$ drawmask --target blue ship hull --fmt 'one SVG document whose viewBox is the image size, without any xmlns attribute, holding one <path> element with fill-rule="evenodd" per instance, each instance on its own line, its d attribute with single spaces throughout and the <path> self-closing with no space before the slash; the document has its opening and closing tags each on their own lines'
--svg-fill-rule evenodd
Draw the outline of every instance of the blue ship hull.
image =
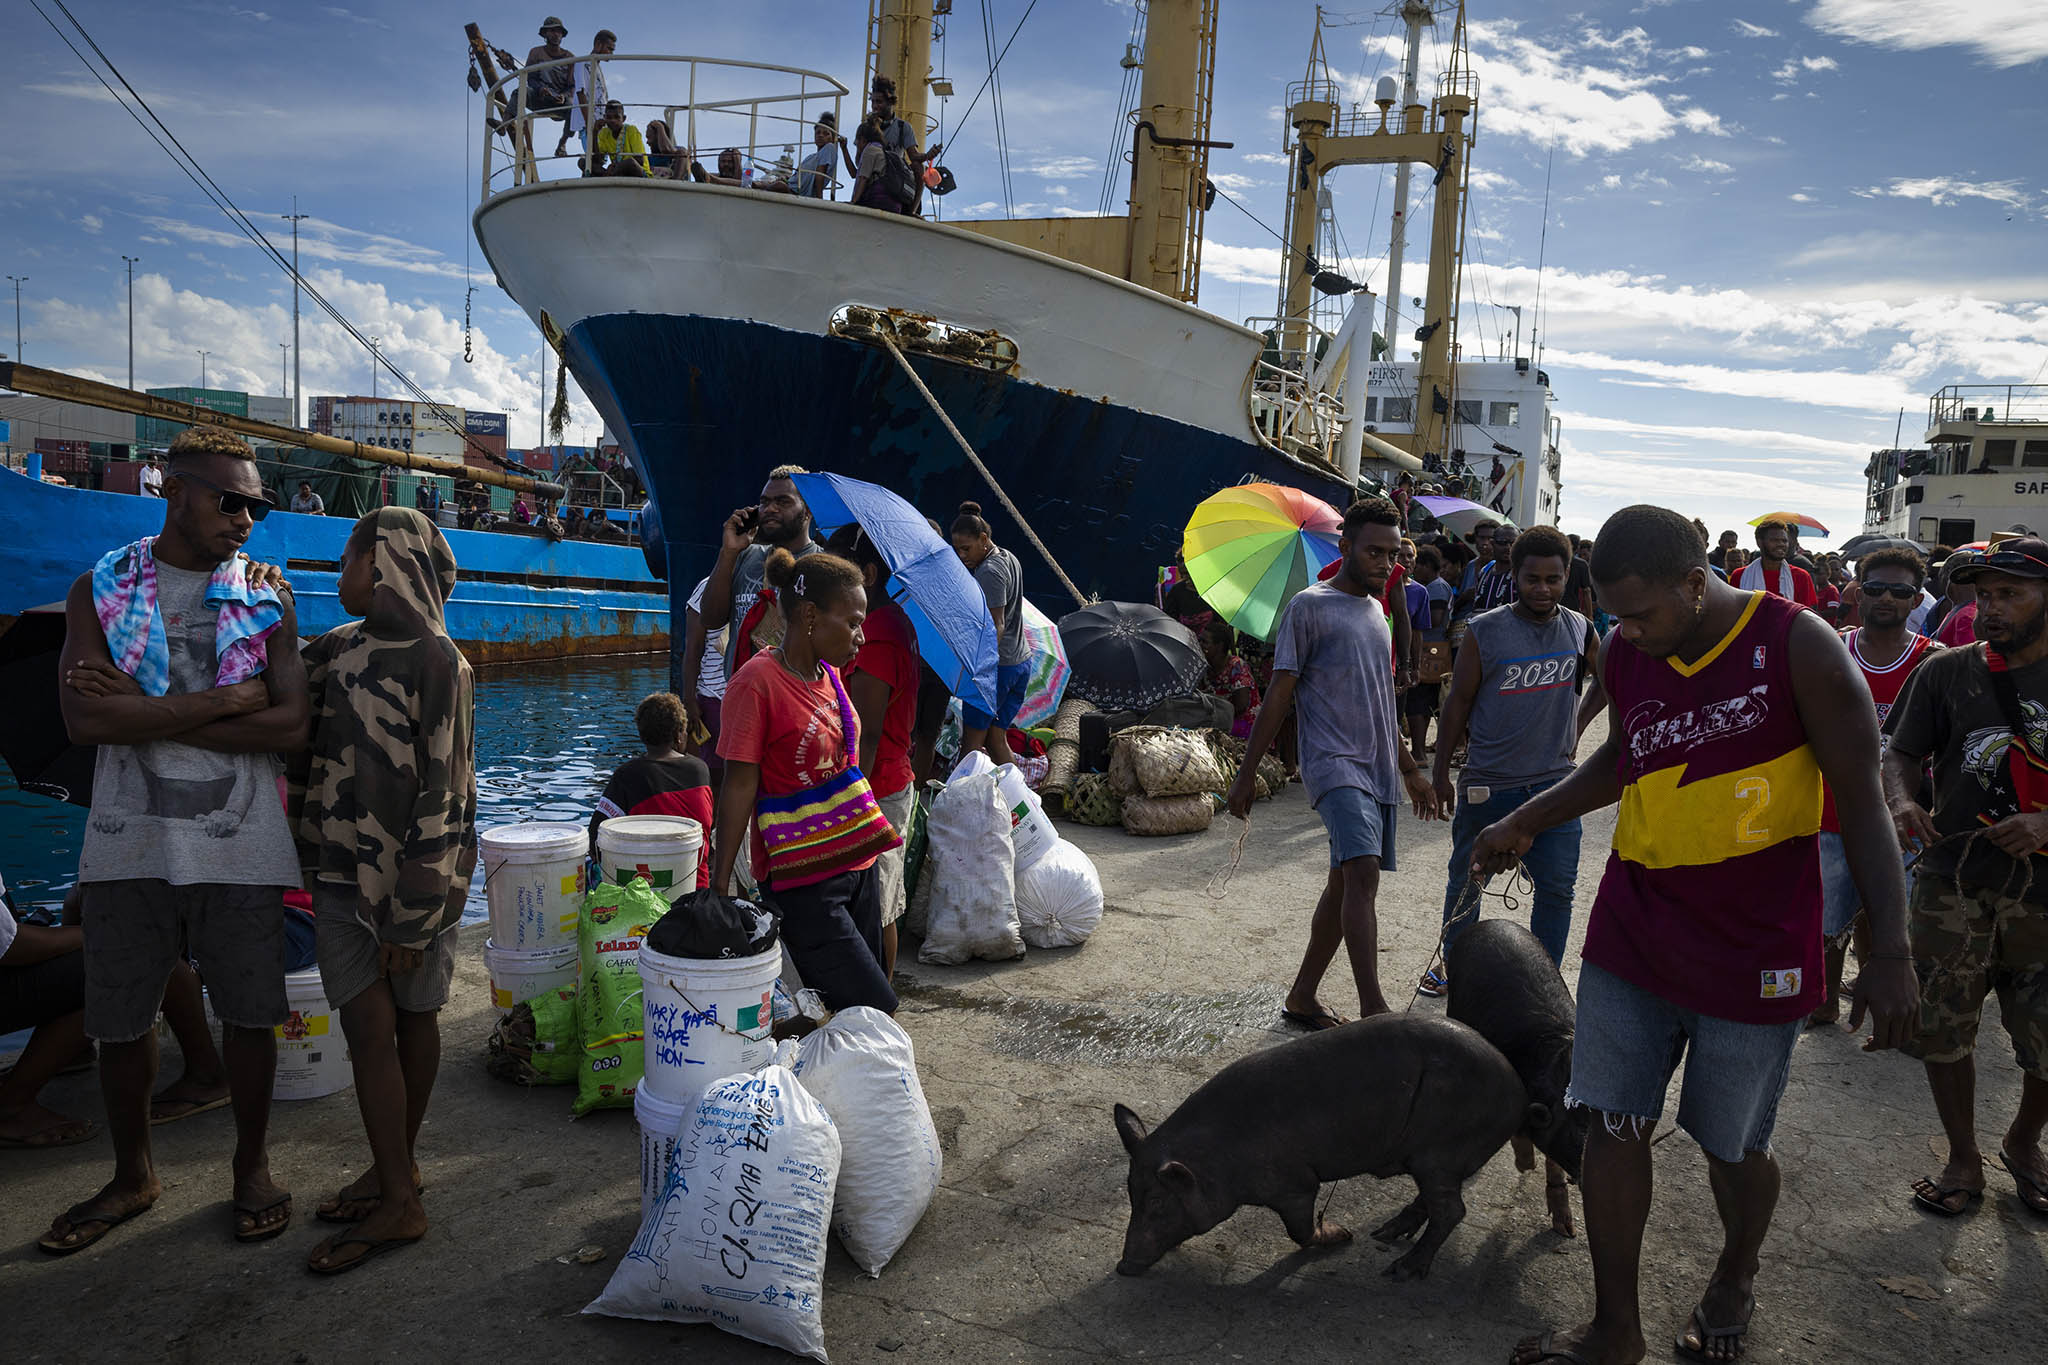
<svg viewBox="0 0 2048 1365">
<path fill-rule="evenodd" d="M 459 565 L 458 587 L 446 610 L 447 629 L 473 663 L 503 663 L 595 654 L 660 651 L 668 646 L 668 593 L 637 546 L 568 541 L 552 543 L 539 536 L 447 529 L 445 533 Z M 0 617 L 63 601 L 72 582 L 107 550 L 162 530 L 164 504 L 157 498 L 36 483 L 13 471 L 0 469 Z M 292 582 L 302 635 L 315 636 L 347 620 L 336 595 L 338 560 L 353 520 L 277 511 L 255 527 L 245 551 L 256 559 L 284 565 Z"/>
<path fill-rule="evenodd" d="M 591 316 L 569 328 L 565 355 L 580 384 L 633 458 L 654 503 L 649 550 L 663 553 L 676 611 L 716 559 L 721 523 L 733 508 L 754 504 L 768 469 L 786 463 L 867 480 L 892 488 L 946 528 L 963 500 L 980 502 L 999 540 L 1020 555 L 1029 595 L 1052 617 L 1074 609 L 1063 589 L 888 352 L 851 341 L 734 319 L 635 313 Z M 1341 508 L 1351 499 L 1347 486 L 1263 447 L 1166 418 L 946 361 L 913 357 L 919 375 L 1084 594 L 1127 601 L 1151 601 L 1158 566 L 1174 563 L 1188 517 L 1201 499 L 1249 477 L 1297 486 Z"/>
</svg>

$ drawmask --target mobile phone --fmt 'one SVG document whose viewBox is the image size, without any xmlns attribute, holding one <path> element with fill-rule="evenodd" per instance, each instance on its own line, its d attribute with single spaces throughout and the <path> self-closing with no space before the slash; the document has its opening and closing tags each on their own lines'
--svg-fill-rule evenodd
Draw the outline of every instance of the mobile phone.
<svg viewBox="0 0 2048 1365">
<path fill-rule="evenodd" d="M 747 509 L 742 517 L 740 530 L 751 532 L 757 529 L 759 524 L 759 511 L 757 507 Z"/>
</svg>

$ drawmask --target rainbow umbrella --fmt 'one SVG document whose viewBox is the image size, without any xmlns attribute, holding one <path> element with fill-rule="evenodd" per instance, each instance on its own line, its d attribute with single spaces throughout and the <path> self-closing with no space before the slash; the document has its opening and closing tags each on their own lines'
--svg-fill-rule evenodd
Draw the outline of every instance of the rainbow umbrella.
<svg viewBox="0 0 2048 1365">
<path fill-rule="evenodd" d="M 1317 572 L 1337 558 L 1342 518 L 1330 505 L 1298 489 L 1267 483 L 1247 483 L 1223 490 L 1197 505 L 1184 532 L 1183 556 L 1191 579 L 1205 602 L 1236 629 L 1262 640 L 1271 640 L 1285 602 L 1316 579 Z"/>
<path fill-rule="evenodd" d="M 1051 723 L 1063 698 L 1071 670 L 1057 626 L 1027 599 L 1022 599 L 1024 638 L 1032 671 L 1024 702 L 1014 722 L 1015 729 L 1031 729 Z"/>
<path fill-rule="evenodd" d="M 1754 527 L 1768 521 L 1778 521 L 1790 524 L 1824 537 L 1831 534 L 1823 524 L 1809 515 L 1794 512 L 1781 511 L 1764 514 L 1752 520 L 1749 524 Z"/>
</svg>

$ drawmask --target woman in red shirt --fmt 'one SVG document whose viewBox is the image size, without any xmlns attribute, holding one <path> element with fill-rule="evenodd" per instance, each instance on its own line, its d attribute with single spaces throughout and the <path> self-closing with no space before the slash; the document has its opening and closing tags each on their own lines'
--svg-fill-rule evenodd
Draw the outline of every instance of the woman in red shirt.
<svg viewBox="0 0 2048 1365">
<path fill-rule="evenodd" d="M 842 558 L 821 552 L 799 561 L 778 547 L 765 564 L 765 578 L 784 610 L 785 636 L 782 645 L 756 653 L 729 681 L 721 722 L 720 753 L 726 762 L 711 875 L 713 888 L 727 888 L 739 851 L 740 831 L 751 829 L 752 862 L 766 897 L 782 915 L 781 936 L 806 986 L 818 989 L 832 1010 L 864 1004 L 893 1014 L 898 1002 L 883 970 L 877 857 L 902 842 L 880 812 L 856 760 L 861 727 L 838 671 L 854 662 L 862 644 L 867 605 L 860 569 Z"/>
<path fill-rule="evenodd" d="M 913 779 L 912 749 L 922 672 L 914 627 L 905 611 L 887 596 L 890 569 L 873 542 L 857 524 L 839 529 L 827 543 L 827 549 L 859 567 L 869 608 L 862 625 L 863 641 L 844 679 L 860 723 L 859 762 L 890 825 L 906 839 L 917 789 Z M 896 922 L 907 907 L 904 845 L 880 854 L 876 867 L 880 898 L 882 967 L 892 980 L 898 945 Z"/>
</svg>

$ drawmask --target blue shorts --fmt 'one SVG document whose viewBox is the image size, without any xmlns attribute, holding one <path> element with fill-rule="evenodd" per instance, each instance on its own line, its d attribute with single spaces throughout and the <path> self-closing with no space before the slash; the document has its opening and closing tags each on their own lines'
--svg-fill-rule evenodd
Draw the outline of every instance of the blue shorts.
<svg viewBox="0 0 2048 1365">
<path fill-rule="evenodd" d="M 992 728 L 1009 729 L 1013 724 L 1026 699 L 1032 672 L 1032 662 L 1028 659 L 1015 664 L 999 666 L 995 678 L 997 712 L 993 717 L 963 699 L 963 725 L 966 729 L 987 730 Z"/>
<path fill-rule="evenodd" d="M 1750 1152 L 1768 1152 L 1777 1109 L 1789 1075 L 1789 1062 L 1805 1021 L 1776 1024 L 1743 1023 L 1687 1011 L 1587 961 L 1579 976 L 1572 1073 L 1565 1103 L 1598 1110 L 1612 1121 L 1640 1120 L 1646 1128 L 1660 1118 L 1671 1078 L 1687 1052 L 1677 1122 L 1711 1157 L 1737 1164 Z"/>
<path fill-rule="evenodd" d="M 1824 830 L 1819 833 L 1818 846 L 1823 895 L 1823 932 L 1826 937 L 1833 938 L 1847 932 L 1852 926 L 1856 915 L 1862 907 L 1861 896 L 1853 877 L 1840 834 Z M 1908 884 L 1910 888 L 1913 855 L 1901 855 L 1908 870 Z"/>
<path fill-rule="evenodd" d="M 1378 801 L 1363 789 L 1343 786 L 1326 792 L 1314 807 L 1328 830 L 1330 850 L 1330 866 L 1334 869 L 1351 860 L 1362 857 L 1377 857 L 1382 871 L 1395 871 L 1395 829 L 1398 808 Z"/>
</svg>

